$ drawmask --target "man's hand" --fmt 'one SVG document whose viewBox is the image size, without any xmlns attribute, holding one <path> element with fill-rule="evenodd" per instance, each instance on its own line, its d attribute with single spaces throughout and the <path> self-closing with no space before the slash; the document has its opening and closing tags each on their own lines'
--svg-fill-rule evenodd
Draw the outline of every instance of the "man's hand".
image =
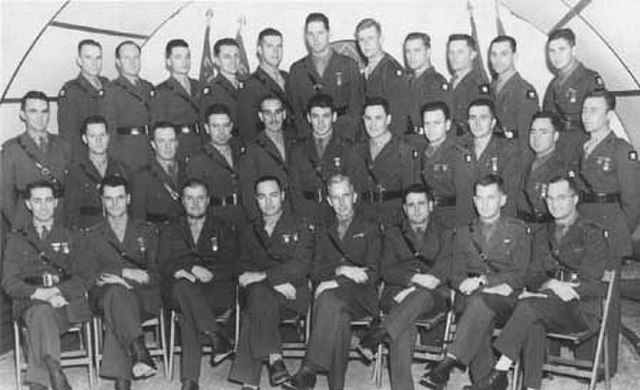
<svg viewBox="0 0 640 390">
<path fill-rule="evenodd" d="M 412 276 L 410 282 L 424 288 L 431 290 L 437 288 L 440 283 L 440 280 L 434 276 L 430 274 L 421 274 L 417 273 Z"/>
<path fill-rule="evenodd" d="M 124 268 L 122 271 L 122 277 L 136 282 L 140 284 L 145 284 L 149 283 L 150 279 L 148 272 L 140 269 L 130 268 Z"/>
<path fill-rule="evenodd" d="M 579 294 L 575 291 L 575 287 L 580 285 L 576 283 L 563 282 L 555 279 L 551 279 L 543 285 L 541 289 L 548 289 L 554 292 L 562 301 L 567 302 L 575 299 L 579 301 L 580 297 Z"/>
<path fill-rule="evenodd" d="M 108 273 L 103 273 L 100 277 L 97 282 L 98 287 L 99 286 L 103 286 L 107 284 L 119 284 L 123 286 L 128 289 L 132 289 L 133 287 L 125 280 L 120 276 Z"/>
<path fill-rule="evenodd" d="M 366 273 L 366 267 L 346 266 L 339 266 L 336 270 L 336 276 L 344 276 L 350 279 L 356 283 L 359 284 L 365 283 L 368 279 L 368 275 Z"/>
<path fill-rule="evenodd" d="M 203 267 L 198 265 L 194 265 L 191 270 L 191 272 L 199 281 L 203 283 L 207 283 L 211 281 L 213 277 L 213 273 L 207 269 Z"/>
<path fill-rule="evenodd" d="M 469 295 L 479 288 L 483 280 L 478 277 L 471 277 L 466 279 L 461 283 L 459 288 L 462 293 L 466 295 Z"/>
<path fill-rule="evenodd" d="M 60 294 L 60 290 L 56 287 L 52 287 L 48 288 L 40 287 L 41 288 L 37 288 L 30 298 L 33 300 L 48 301 L 54 296 L 58 294 Z"/>
<path fill-rule="evenodd" d="M 178 279 L 183 278 L 193 283 L 195 283 L 197 279 L 194 275 L 188 272 L 183 269 L 181 269 L 177 271 L 173 274 L 174 279 Z"/>
<path fill-rule="evenodd" d="M 61 293 L 56 295 L 52 296 L 49 301 L 49 303 L 55 308 L 59 308 L 69 304 L 68 303 L 68 302 Z"/>
<path fill-rule="evenodd" d="M 262 280 L 266 279 L 266 274 L 263 272 L 245 272 L 239 276 L 239 283 L 241 287 L 245 287 L 249 285 L 250 284 L 262 281 Z"/>
<path fill-rule="evenodd" d="M 314 296 L 316 298 L 323 292 L 327 290 L 333 289 L 339 287 L 339 284 L 334 280 L 330 280 L 328 281 L 324 281 L 320 283 L 316 289 Z"/>
<path fill-rule="evenodd" d="M 290 283 L 283 283 L 285 284 L 280 284 L 273 287 L 275 290 L 285 296 L 285 298 L 289 300 L 293 300 L 296 299 L 296 290 L 294 286 Z"/>
<path fill-rule="evenodd" d="M 504 296 L 508 296 L 512 294 L 514 290 L 511 286 L 506 283 L 504 283 L 491 287 L 486 287 L 481 291 L 488 294 L 492 294 Z"/>
</svg>

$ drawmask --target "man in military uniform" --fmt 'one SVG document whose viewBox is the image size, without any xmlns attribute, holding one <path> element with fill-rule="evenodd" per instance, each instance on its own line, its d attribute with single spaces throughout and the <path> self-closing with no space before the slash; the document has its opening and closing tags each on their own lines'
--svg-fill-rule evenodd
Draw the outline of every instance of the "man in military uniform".
<svg viewBox="0 0 640 390">
<path fill-rule="evenodd" d="M 231 112 L 227 106 L 217 103 L 208 107 L 205 116 L 206 122 L 204 126 L 211 138 L 209 142 L 192 157 L 186 167 L 186 177 L 200 179 L 208 186 L 210 197 L 209 208 L 212 213 L 224 219 L 238 229 L 242 228 L 246 223 L 246 215 L 242 205 L 241 190 L 239 172 L 240 161 L 246 153 L 246 149 L 238 138 L 232 137 L 233 122 L 231 120 Z"/>
<path fill-rule="evenodd" d="M 509 139 L 517 139 L 522 156 L 531 154 L 529 147 L 529 128 L 533 114 L 538 111 L 539 106 L 537 93 L 531 84 L 523 78 L 515 68 L 516 52 L 516 41 L 512 36 L 501 35 L 492 40 L 490 47 L 489 56 L 491 67 L 497 76 L 491 84 L 491 97 L 494 101 L 497 119 L 502 129 L 502 134 Z"/>
<path fill-rule="evenodd" d="M 59 338 L 72 324 L 90 320 L 90 312 L 85 296 L 86 291 L 82 282 L 83 276 L 76 264 L 72 263 L 71 257 L 75 249 L 76 237 L 54 217 L 57 201 L 53 185 L 46 181 L 41 180 L 27 184 L 25 204 L 31 213 L 31 219 L 25 227 L 12 231 L 9 235 L 5 252 L 2 274 L 2 287 L 13 300 L 13 317 L 21 326 L 26 325 L 27 353 L 27 367 L 26 380 L 30 385 L 30 390 L 45 390 L 50 387 L 56 390 L 70 390 L 71 388 L 60 366 L 61 343 Z"/>
<path fill-rule="evenodd" d="M 130 200 L 126 179 L 116 176 L 107 176 L 101 183 L 101 192 L 106 218 L 100 223 L 87 230 L 82 238 L 83 242 L 78 257 L 93 273 L 85 282 L 91 287 L 90 300 L 94 313 L 99 314 L 103 319 L 105 327 L 101 375 L 115 379 L 115 390 L 128 390 L 131 386 L 131 379 L 144 378 L 156 374 L 156 368 L 145 346 L 141 324 L 145 318 L 159 314 L 161 299 L 158 287 L 159 277 L 156 262 L 158 238 L 156 229 L 150 223 L 130 218 L 126 210 Z"/>
<path fill-rule="evenodd" d="M 225 329 L 216 323 L 216 315 L 225 315 L 230 316 L 234 305 L 235 277 L 234 263 L 237 255 L 237 237 L 226 222 L 207 213 L 207 207 L 209 203 L 209 191 L 206 184 L 198 179 L 191 179 L 184 183 L 182 191 L 182 201 L 187 215 L 161 231 L 158 262 L 166 301 L 180 312 L 180 332 L 182 351 L 180 362 L 182 390 L 197 390 L 200 373 L 202 348 L 201 335 L 213 346 L 211 363 L 217 353 L 221 353 L 230 347 Z"/>
<path fill-rule="evenodd" d="M 381 264 L 381 272 L 385 285 L 380 302 L 382 310 L 387 314 L 381 324 L 367 333 L 360 344 L 364 347 L 373 350 L 382 342 L 388 343 L 390 350 L 390 363 L 391 389 L 396 390 L 414 389 L 411 371 L 411 366 L 417 331 L 414 322 L 423 317 L 431 317 L 447 309 L 446 290 L 438 287 L 445 283 L 447 275 L 446 256 L 441 256 L 445 227 L 430 216 L 433 203 L 432 195 L 424 184 L 414 184 L 405 191 L 403 209 L 405 216 L 399 226 L 391 228 L 385 232 L 385 242 Z"/>
<path fill-rule="evenodd" d="M 177 155 L 178 161 L 185 161 L 200 147 L 205 137 L 204 132 L 200 123 L 201 118 L 200 113 L 201 108 L 202 88 L 198 81 L 188 77 L 191 66 L 191 53 L 187 42 L 181 39 L 173 39 L 168 42 L 165 49 L 166 67 L 170 73 L 169 78 L 156 86 L 155 98 L 151 100 L 151 113 L 152 123 L 167 122 L 174 124 L 177 128 L 179 145 Z"/>
<path fill-rule="evenodd" d="M 365 98 L 377 97 L 383 97 L 389 102 L 391 119 L 390 128 L 392 133 L 397 136 L 402 136 L 407 132 L 408 124 L 408 97 L 406 93 L 408 85 L 408 78 L 402 66 L 390 55 L 382 50 L 382 32 L 380 22 L 370 18 L 365 18 L 358 23 L 355 30 L 355 37 L 361 52 L 364 56 L 367 64 L 362 73 L 364 77 L 365 93 Z"/>
<path fill-rule="evenodd" d="M 279 69 L 283 56 L 283 36 L 281 32 L 272 28 L 266 28 L 258 34 L 257 52 L 260 62 L 255 72 L 251 74 L 244 84 L 244 88 L 240 90 L 237 107 L 239 136 L 245 142 L 251 142 L 264 129 L 258 114 L 262 97 L 270 94 L 278 96 L 283 101 L 288 112 L 287 119 L 292 119 L 292 113 L 286 97 L 285 89 L 288 73 Z"/>
<path fill-rule="evenodd" d="M 490 90 L 488 82 L 485 75 L 478 69 L 474 69 L 474 60 L 478 53 L 477 43 L 474 38 L 466 34 L 453 34 L 449 36 L 447 47 L 447 57 L 448 63 L 453 72 L 452 78 L 450 82 L 453 96 L 451 109 L 453 125 L 458 136 L 462 136 L 468 132 L 467 121 L 468 108 L 470 103 L 477 99 L 490 97 Z"/>
<path fill-rule="evenodd" d="M 228 379 L 242 383 L 245 390 L 257 390 L 260 381 L 263 362 L 268 364 L 270 382 L 273 387 L 280 385 L 290 377 L 282 356 L 282 339 L 279 328 L 280 321 L 284 318 L 304 314 L 310 302 L 310 294 L 307 277 L 311 264 L 313 249 L 313 241 L 310 228 L 299 218 L 285 212 L 283 206 L 285 196 L 278 178 L 274 176 L 264 176 L 255 181 L 255 198 L 260 208 L 261 216 L 253 225 L 246 227 L 240 236 L 239 275 L 240 292 L 244 306 L 236 355 Z"/>
<path fill-rule="evenodd" d="M 86 117 L 99 114 L 99 102 L 104 93 L 104 88 L 108 82 L 107 78 L 100 76 L 102 69 L 102 48 L 99 42 L 89 39 L 78 42 L 78 56 L 76 61 L 81 73 L 74 79 L 67 81 L 61 89 L 58 95 L 58 111 L 57 115 L 59 134 L 71 147 L 73 159 L 80 158 L 86 154 L 86 145 L 81 141 L 82 126 Z"/>
<path fill-rule="evenodd" d="M 132 188 L 131 212 L 134 218 L 148 221 L 154 223 L 165 223 L 184 214 L 184 210 L 181 203 L 180 194 L 180 188 L 186 178 L 185 167 L 183 163 L 177 160 L 176 155 L 178 143 L 176 128 L 172 124 L 165 122 L 159 122 L 154 125 L 151 135 L 152 139 L 151 143 L 154 150 L 154 159 L 147 165 L 138 169 L 134 174 Z"/>
<path fill-rule="evenodd" d="M 415 32 L 407 35 L 404 42 L 404 55 L 407 66 L 410 72 L 409 84 L 409 88 L 407 92 L 409 97 L 408 108 L 409 110 L 408 133 L 419 134 L 422 132 L 423 117 L 421 113 L 421 108 L 428 103 L 439 101 L 444 102 L 450 109 L 452 106 L 452 96 L 449 84 L 443 75 L 438 72 L 431 64 L 431 40 L 428 34 L 419 32 Z M 411 140 L 419 140 L 423 137 L 417 136 Z"/>
<path fill-rule="evenodd" d="M 148 136 L 151 122 L 150 102 L 155 93 L 153 85 L 139 76 L 141 65 L 140 57 L 141 51 L 139 45 L 132 41 L 124 41 L 118 45 L 115 52 L 116 58 L 116 65 L 119 71 L 119 77 L 107 84 L 104 95 L 100 104 L 100 111 L 107 121 L 111 138 L 109 150 L 113 157 L 126 163 L 132 171 L 148 163 L 152 154 Z"/>
<path fill-rule="evenodd" d="M 73 163 L 66 176 L 65 196 L 66 202 L 64 212 L 66 225 L 73 228 L 87 228 L 102 220 L 104 214 L 99 189 L 99 185 L 104 177 L 116 175 L 129 179 L 131 175 L 130 170 L 121 161 L 113 159 L 107 151 L 110 137 L 108 133 L 106 120 L 102 116 L 93 115 L 86 118 L 81 129 L 82 140 L 86 145 L 88 150 Z"/>
<path fill-rule="evenodd" d="M 312 330 L 305 358 L 298 372 L 288 381 L 283 384 L 286 389 L 301 390 L 313 390 L 317 373 L 328 372 L 329 389 L 344 389 L 345 379 L 351 342 L 351 321 L 368 315 L 378 317 L 378 300 L 376 286 L 379 269 L 379 259 L 381 248 L 381 239 L 378 226 L 366 220 L 362 215 L 355 212 L 354 204 L 357 199 L 357 194 L 349 178 L 342 175 L 336 175 L 330 179 L 328 185 L 329 201 L 336 215 L 334 222 L 330 225 L 319 230 L 317 236 L 316 253 L 311 277 L 316 285 Z"/>
<path fill-rule="evenodd" d="M 317 94 L 310 99 L 307 116 L 313 130 L 312 136 L 297 143 L 292 151 L 290 174 L 291 188 L 290 195 L 293 199 L 293 206 L 297 214 L 310 218 L 314 223 L 321 224 L 330 222 L 333 217 L 332 209 L 326 202 L 326 184 L 328 179 L 335 174 L 345 174 L 351 177 L 357 174 L 355 149 L 352 143 L 335 132 L 333 127 L 337 117 L 331 96 L 323 94 Z"/>
<path fill-rule="evenodd" d="M 293 110 L 295 127 L 298 133 L 298 138 L 307 137 L 311 132 L 310 125 L 306 120 L 306 110 L 308 102 L 314 94 L 321 93 L 330 95 L 333 99 L 338 117 L 335 126 L 336 132 L 346 138 L 354 140 L 359 136 L 361 110 L 364 99 L 364 86 L 356 62 L 350 58 L 334 51 L 330 45 L 330 29 L 328 17 L 321 13 L 310 13 L 305 20 L 305 42 L 310 51 L 308 55 L 296 62 L 291 66 L 287 89 L 288 100 Z"/>
<path fill-rule="evenodd" d="M 492 335 L 495 323 L 507 320 L 516 304 L 530 260 L 531 239 L 524 222 L 501 215 L 501 209 L 506 203 L 506 194 L 503 188 L 502 179 L 498 176 L 489 175 L 476 182 L 474 201 L 480 217 L 469 224 L 458 227 L 453 235 L 450 284 L 463 295 L 463 309 L 458 319 L 453 343 L 448 347 L 446 357 L 432 370 L 423 376 L 420 382 L 423 386 L 433 389 L 441 389 L 445 387 L 454 366 L 461 364 L 469 367 L 472 382 L 476 383 L 489 374 L 495 360 L 491 346 Z"/>
<path fill-rule="evenodd" d="M 27 184 L 35 181 L 43 179 L 53 183 L 57 198 L 62 195 L 65 172 L 71 160 L 71 150 L 68 144 L 57 135 L 52 134 L 47 131 L 50 115 L 50 105 L 47 97 L 42 91 L 28 91 L 21 100 L 20 118 L 25 124 L 25 132 L 5 142 L 2 147 L 2 181 L 0 186 L 2 193 L 2 214 L 9 227 L 16 229 L 24 227 L 29 221 L 30 217 L 24 203 L 24 195 Z M 56 211 L 57 217 L 61 217 L 62 205 Z"/>
<path fill-rule="evenodd" d="M 569 29 L 560 29 L 552 32 L 547 41 L 547 53 L 550 63 L 556 74 L 547 87 L 544 97 L 542 106 L 544 110 L 551 111 L 559 115 L 564 124 L 559 142 L 559 149 L 563 155 L 573 158 L 578 158 L 581 153 L 580 147 L 587 137 L 581 122 L 582 105 L 586 95 L 596 90 L 605 89 L 604 80 L 597 72 L 586 67 L 577 59 L 575 44 L 576 40 L 573 31 Z"/>
</svg>

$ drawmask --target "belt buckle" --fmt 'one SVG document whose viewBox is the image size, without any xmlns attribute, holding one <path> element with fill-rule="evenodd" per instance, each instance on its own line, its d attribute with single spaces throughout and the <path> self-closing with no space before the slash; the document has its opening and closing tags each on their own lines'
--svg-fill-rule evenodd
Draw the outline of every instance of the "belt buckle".
<svg viewBox="0 0 640 390">
<path fill-rule="evenodd" d="M 46 288 L 48 288 L 53 287 L 55 283 L 54 276 L 53 274 L 46 272 L 42 274 L 42 286 Z"/>
<path fill-rule="evenodd" d="M 130 132 L 131 135 L 140 135 L 141 133 L 139 129 L 137 128 L 132 128 Z"/>
<path fill-rule="evenodd" d="M 380 186 L 378 186 L 377 190 L 374 194 L 374 202 L 377 203 L 382 203 L 384 199 L 384 195 L 385 191 L 384 187 Z"/>
<path fill-rule="evenodd" d="M 184 134 L 189 134 L 191 132 L 191 128 L 188 126 L 182 126 L 180 130 L 181 133 Z"/>
<path fill-rule="evenodd" d="M 231 196 L 232 198 L 233 205 L 238 205 L 238 197 L 237 193 L 233 192 Z"/>
</svg>

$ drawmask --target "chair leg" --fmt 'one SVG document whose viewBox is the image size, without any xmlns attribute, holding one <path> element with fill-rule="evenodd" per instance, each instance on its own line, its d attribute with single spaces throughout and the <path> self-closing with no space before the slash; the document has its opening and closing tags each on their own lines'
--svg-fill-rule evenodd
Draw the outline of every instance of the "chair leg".
<svg viewBox="0 0 640 390">
<path fill-rule="evenodd" d="M 376 366 L 376 378 L 375 376 L 376 383 L 375 381 L 376 385 L 377 388 L 381 388 L 382 384 L 382 380 L 384 363 L 384 347 L 382 343 L 378 345 L 377 353 Z"/>
<path fill-rule="evenodd" d="M 609 364 L 609 358 L 610 360 L 609 351 L 609 336 L 608 332 L 605 333 L 604 346 L 603 344 L 604 352 L 604 372 L 605 388 L 606 390 L 610 390 L 611 388 L 611 380 Z"/>
<path fill-rule="evenodd" d="M 161 308 L 160 313 L 159 323 L 160 329 L 160 344 L 162 351 L 162 355 L 164 372 L 165 378 L 168 378 L 168 358 L 166 338 L 166 331 L 164 315 L 164 312 Z"/>
<path fill-rule="evenodd" d="M 86 341 L 83 344 L 87 346 L 85 350 L 87 354 L 88 365 L 89 383 L 89 389 L 93 389 L 94 381 L 94 369 L 93 371 L 94 363 L 94 359 L 92 343 L 91 330 L 91 321 L 87 321 L 87 322 L 83 324 L 83 329 L 84 327 Z"/>
<path fill-rule="evenodd" d="M 102 325 L 100 319 L 97 317 L 93 317 L 93 327 L 94 335 L 93 339 L 94 343 L 94 358 L 95 364 L 96 377 L 99 382 L 100 378 L 100 369 L 101 351 Z"/>
<path fill-rule="evenodd" d="M 173 380 L 174 361 L 175 339 L 176 314 L 172 309 L 170 317 L 170 324 L 169 347 L 169 380 Z"/>
<path fill-rule="evenodd" d="M 19 325 L 17 321 L 13 321 L 14 339 L 14 357 L 15 375 L 16 387 L 18 390 L 22 390 L 21 372 L 22 370 L 21 351 L 20 332 Z"/>
<path fill-rule="evenodd" d="M 521 359 L 518 359 L 515 363 L 513 371 L 512 385 L 511 388 L 513 390 L 518 390 L 519 388 L 520 377 L 521 371 Z"/>
</svg>

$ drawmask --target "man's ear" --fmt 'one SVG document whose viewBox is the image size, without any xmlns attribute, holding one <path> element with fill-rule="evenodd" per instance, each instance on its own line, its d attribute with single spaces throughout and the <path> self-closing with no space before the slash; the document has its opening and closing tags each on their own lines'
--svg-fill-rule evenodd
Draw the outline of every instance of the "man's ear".
<svg viewBox="0 0 640 390">
<path fill-rule="evenodd" d="M 25 201 L 25 205 L 28 210 L 32 212 L 33 210 L 33 208 L 32 203 L 30 199 L 26 199 Z"/>
</svg>

